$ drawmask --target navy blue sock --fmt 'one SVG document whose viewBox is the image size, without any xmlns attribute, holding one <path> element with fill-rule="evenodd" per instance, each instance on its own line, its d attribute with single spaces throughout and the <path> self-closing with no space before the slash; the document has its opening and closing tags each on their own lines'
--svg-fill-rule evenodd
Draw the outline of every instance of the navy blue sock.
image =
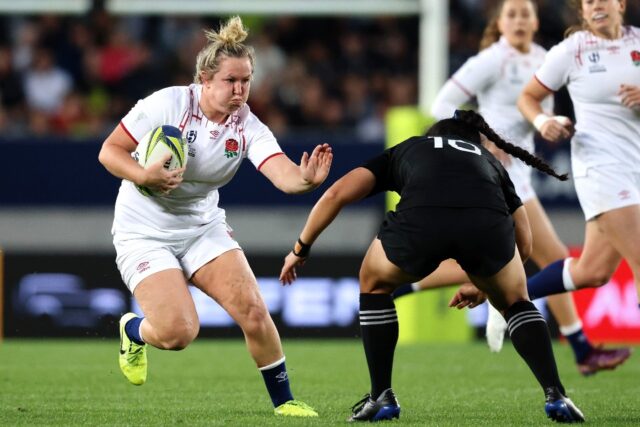
<svg viewBox="0 0 640 427">
<path fill-rule="evenodd" d="M 141 345 L 145 344 L 140 335 L 139 328 L 140 330 L 140 324 L 145 317 L 134 317 L 128 321 L 125 325 L 124 329 L 127 336 L 130 339 L 135 343 Z"/>
<path fill-rule="evenodd" d="M 393 299 L 396 299 L 405 295 L 415 292 L 411 283 L 409 283 L 401 286 L 394 290 L 392 294 Z"/>
<path fill-rule="evenodd" d="M 288 401 L 293 400 L 293 397 L 290 388 L 289 380 L 285 364 L 284 356 L 280 361 L 278 361 L 273 364 L 259 369 L 262 373 L 267 390 L 274 406 L 277 407 Z"/>
<path fill-rule="evenodd" d="M 572 348 L 577 362 L 580 363 L 586 358 L 593 348 L 589 342 L 582 329 L 574 333 L 565 336 Z"/>
<path fill-rule="evenodd" d="M 564 286 L 563 277 L 563 272 L 564 260 L 560 260 L 550 264 L 545 268 L 536 274 L 527 279 L 527 288 L 530 299 L 532 300 L 551 295 L 563 293 L 567 292 Z"/>
</svg>

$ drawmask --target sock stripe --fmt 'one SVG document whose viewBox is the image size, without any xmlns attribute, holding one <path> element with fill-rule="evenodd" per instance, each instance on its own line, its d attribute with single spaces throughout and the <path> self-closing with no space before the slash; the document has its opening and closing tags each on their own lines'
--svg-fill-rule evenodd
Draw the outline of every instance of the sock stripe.
<svg viewBox="0 0 640 427">
<path fill-rule="evenodd" d="M 361 315 L 359 316 L 360 320 L 378 320 L 392 318 L 397 318 L 397 314 L 395 312 L 393 313 L 378 315 L 371 315 L 365 316 Z"/>
<path fill-rule="evenodd" d="M 362 326 L 376 325 L 387 324 L 398 323 L 397 317 L 392 319 L 386 320 L 371 321 L 367 321 L 365 322 L 361 321 L 360 324 Z"/>
<path fill-rule="evenodd" d="M 390 309 L 368 310 L 360 310 L 359 315 L 360 325 L 376 325 L 390 323 L 397 323 L 397 315 L 395 307 Z"/>
<path fill-rule="evenodd" d="M 365 314 L 379 314 L 393 312 L 395 313 L 396 311 L 395 307 L 390 309 L 372 310 L 361 310 L 359 311 L 360 315 Z"/>
<path fill-rule="evenodd" d="M 542 318 L 542 316 L 540 312 L 536 310 L 525 310 L 527 311 L 522 311 L 518 313 L 509 318 L 508 323 L 514 322 L 519 320 L 522 318 L 528 318 L 533 316 L 537 316 Z"/>
<path fill-rule="evenodd" d="M 511 317 L 507 323 L 508 327 L 509 334 L 512 335 L 517 328 L 525 324 L 533 322 L 541 322 L 546 323 L 543 316 L 537 311 L 527 311 L 521 312 Z"/>
</svg>

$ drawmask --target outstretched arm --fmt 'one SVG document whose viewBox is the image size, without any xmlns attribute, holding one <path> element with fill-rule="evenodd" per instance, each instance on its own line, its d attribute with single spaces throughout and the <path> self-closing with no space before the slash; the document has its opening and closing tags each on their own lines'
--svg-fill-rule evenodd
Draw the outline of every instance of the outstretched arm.
<svg viewBox="0 0 640 427">
<path fill-rule="evenodd" d="M 375 186 L 376 180 L 372 172 L 366 168 L 358 167 L 348 173 L 337 181 L 325 192 L 312 209 L 293 251 L 287 255 L 279 278 L 283 284 L 291 284 L 296 278 L 296 267 L 303 264 L 308 256 L 309 248 L 324 230 L 335 218 L 344 206 L 362 199 L 370 193 Z"/>
<path fill-rule="evenodd" d="M 274 156 L 263 164 L 260 170 L 277 188 L 286 193 L 291 194 L 301 194 L 311 191 L 319 186 L 328 176 L 332 161 L 333 156 L 331 147 L 328 144 L 316 145 L 310 156 L 306 151 L 302 156 L 300 165 L 297 165 L 285 155 Z"/>
</svg>

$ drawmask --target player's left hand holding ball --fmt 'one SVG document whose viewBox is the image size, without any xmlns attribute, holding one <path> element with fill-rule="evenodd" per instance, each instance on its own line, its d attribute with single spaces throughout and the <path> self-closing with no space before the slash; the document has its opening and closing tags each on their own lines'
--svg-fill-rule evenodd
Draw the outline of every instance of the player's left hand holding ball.
<svg viewBox="0 0 640 427">
<path fill-rule="evenodd" d="M 327 143 L 316 146 L 310 156 L 304 151 L 300 164 L 300 170 L 302 178 L 304 181 L 316 187 L 323 183 L 328 176 L 332 161 L 333 156 L 331 147 Z"/>
</svg>

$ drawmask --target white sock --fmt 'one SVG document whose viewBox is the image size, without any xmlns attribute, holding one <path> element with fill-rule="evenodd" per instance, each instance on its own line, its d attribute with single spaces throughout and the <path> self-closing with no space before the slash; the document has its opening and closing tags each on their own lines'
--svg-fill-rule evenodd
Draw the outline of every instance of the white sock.
<svg viewBox="0 0 640 427">
<path fill-rule="evenodd" d="M 419 283 L 412 283 L 411 286 L 413 292 L 417 292 L 421 290 Z"/>
<path fill-rule="evenodd" d="M 272 363 L 262 367 L 257 368 L 261 371 L 268 370 L 276 367 L 286 361 L 284 355 L 282 358 Z"/>
<path fill-rule="evenodd" d="M 563 267 L 562 275 L 564 288 L 568 291 L 572 291 L 576 290 L 576 287 L 571 276 L 569 267 L 573 258 L 569 257 L 565 259 Z"/>
<path fill-rule="evenodd" d="M 138 333 L 141 340 L 141 341 L 146 343 L 146 342 L 142 334 L 142 323 L 147 319 L 143 318 L 139 325 Z"/>
<path fill-rule="evenodd" d="M 564 336 L 567 337 L 565 336 L 571 335 L 581 330 L 583 325 L 582 326 L 582 321 L 578 320 L 576 322 L 570 325 L 566 326 L 559 326 L 560 333 Z"/>
</svg>

